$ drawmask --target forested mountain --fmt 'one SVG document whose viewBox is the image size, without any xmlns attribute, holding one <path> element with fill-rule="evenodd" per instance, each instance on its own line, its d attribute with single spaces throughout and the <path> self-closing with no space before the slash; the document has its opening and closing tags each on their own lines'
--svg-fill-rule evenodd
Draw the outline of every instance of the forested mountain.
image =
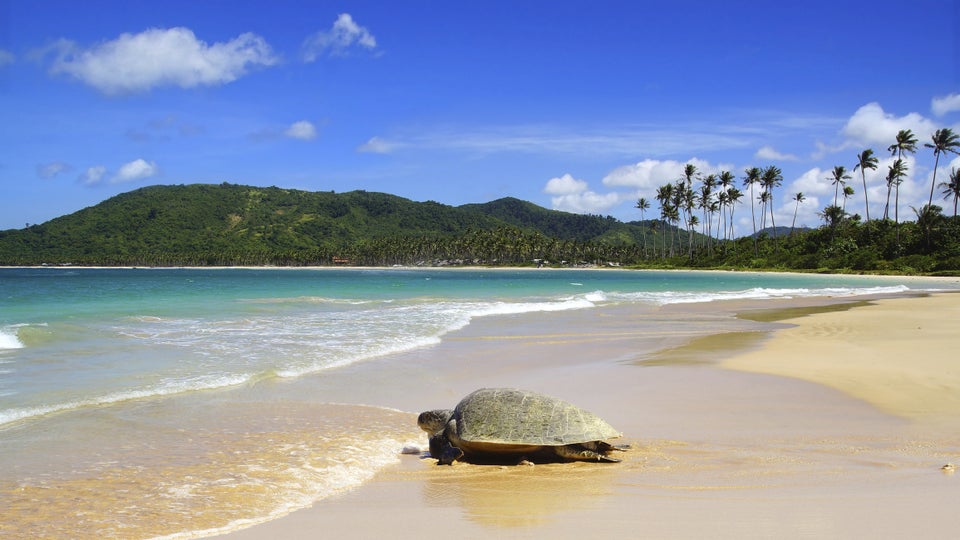
<svg viewBox="0 0 960 540">
<path fill-rule="evenodd" d="M 41 264 L 202 266 L 207 265 L 529 265 L 543 263 L 554 265 L 627 265 L 643 267 L 688 267 L 956 274 L 960 269 L 960 218 L 943 216 L 940 207 L 934 205 L 917 212 L 917 221 L 898 223 L 889 219 L 860 220 L 859 216 L 837 216 L 825 212 L 825 225 L 811 231 L 780 226 L 739 238 L 721 238 L 719 224 L 710 236 L 695 229 L 693 218 L 683 230 L 666 218 L 625 223 L 610 217 L 582 215 L 550 210 L 513 198 L 456 207 L 431 201 L 417 202 L 390 194 L 361 191 L 338 193 L 244 186 L 225 183 L 146 187 L 110 198 L 97 205 L 25 229 L 0 231 L 0 265 L 37 265 Z"/>
<path fill-rule="evenodd" d="M 615 231 L 630 231 L 631 227 L 613 218 L 569 213 L 545 209 L 532 203 L 513 198 L 503 198 L 489 203 L 464 205 L 461 209 L 478 212 L 497 219 L 509 225 L 521 228 L 536 230 L 547 236 L 563 240 L 589 241 L 604 237 Z M 633 227 L 632 232 L 637 233 L 637 228 Z"/>
<path fill-rule="evenodd" d="M 21 230 L 0 231 L 0 264 L 309 264 L 329 264 L 332 260 L 371 263 L 387 263 L 387 259 L 378 260 L 374 251 L 406 245 L 422 258 L 439 256 L 411 243 L 450 244 L 456 237 L 462 244 L 468 236 L 499 234 L 513 241 L 526 236 L 569 242 L 587 243 L 618 229 L 627 243 L 636 244 L 640 226 L 624 224 L 610 217 L 586 216 L 550 210 L 515 199 L 455 207 L 434 202 L 416 202 L 393 195 L 362 191 L 340 193 L 243 186 L 224 183 L 146 187 L 116 196 L 94 206 Z M 466 249 L 447 255 L 458 258 L 471 255 Z M 508 255 L 501 249 L 500 260 Z"/>
</svg>

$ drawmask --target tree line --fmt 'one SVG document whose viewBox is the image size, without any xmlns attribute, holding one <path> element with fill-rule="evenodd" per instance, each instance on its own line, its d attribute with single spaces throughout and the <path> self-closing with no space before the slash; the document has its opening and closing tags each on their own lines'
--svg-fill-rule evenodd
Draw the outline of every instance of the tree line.
<svg viewBox="0 0 960 540">
<path fill-rule="evenodd" d="M 804 233 L 808 240 L 817 239 L 816 244 L 793 248 L 833 253 L 838 243 L 853 251 L 863 249 L 872 255 L 851 266 L 858 270 L 890 270 L 892 266 L 902 270 L 917 271 L 912 266 L 893 264 L 899 258 L 912 255 L 914 260 L 926 258 L 933 261 L 922 265 L 927 271 L 956 269 L 956 265 L 939 259 L 951 260 L 956 255 L 954 242 L 960 186 L 957 168 L 951 168 L 948 180 L 937 183 L 939 160 L 944 154 L 960 154 L 960 137 L 947 127 L 936 131 L 924 146 L 934 152 L 934 167 L 927 204 L 918 209 L 911 207 L 917 219 L 906 231 L 901 226 L 899 189 L 909 169 L 903 156 L 916 153 L 919 142 L 911 130 L 900 130 L 887 151 L 895 158 L 886 175 L 887 194 L 882 218 L 871 219 L 866 170 L 877 170 L 880 162 L 871 148 L 859 152 L 853 171 L 859 171 L 863 188 L 866 219 L 846 211 L 846 201 L 857 192 L 847 181 L 853 179 L 844 165 L 836 165 L 826 179 L 835 188 L 833 201 L 819 212 L 827 232 L 826 236 Z M 659 207 L 659 220 L 653 220 L 650 229 L 655 234 L 658 227 L 667 224 L 688 231 L 685 256 L 691 266 L 703 262 L 742 261 L 741 257 L 731 258 L 730 251 L 743 242 L 734 240 L 734 214 L 739 204 L 749 202 L 753 229 L 750 248 L 755 259 L 760 259 L 764 236 L 758 230 L 771 232 L 773 252 L 778 252 L 782 240 L 775 219 L 773 203 L 775 190 L 783 184 L 782 170 L 773 165 L 745 169 L 740 187 L 731 171 L 702 175 L 694 164 L 688 163 L 679 179 L 658 186 L 654 198 Z M 644 254 L 666 260 L 677 258 L 681 247 L 676 238 L 662 237 Z M 775 266 L 783 266 L 795 269 L 810 268 L 815 252 L 791 258 L 788 252 L 773 258 Z M 787 239 L 793 237 L 799 207 L 807 198 L 801 191 L 790 196 L 795 205 Z M 940 206 L 932 203 L 937 186 L 943 198 L 953 203 L 953 218 L 947 218 Z M 640 197 L 635 205 L 643 220 L 652 203 L 649 198 Z M 820 263 L 831 269 L 838 264 L 850 264 L 827 257 L 819 257 Z M 699 229 L 700 241 L 694 242 L 694 229 Z M 893 236 L 891 244 L 884 236 L 889 230 Z M 719 260 L 713 255 L 718 251 L 722 254 Z M 893 204 L 893 216 L 891 221 L 891 196 Z M 859 229 L 869 232 L 861 235 Z"/>
</svg>

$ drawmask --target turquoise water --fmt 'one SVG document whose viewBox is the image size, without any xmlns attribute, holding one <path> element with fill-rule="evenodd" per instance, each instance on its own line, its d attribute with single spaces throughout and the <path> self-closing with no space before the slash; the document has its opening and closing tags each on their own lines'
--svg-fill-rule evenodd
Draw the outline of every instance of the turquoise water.
<svg viewBox="0 0 960 540">
<path fill-rule="evenodd" d="M 809 275 L 688 272 L 473 270 L 383 270 L 1 269 L 0 284 L 0 425 L 50 413 L 140 398 L 227 387 L 266 377 L 295 377 L 432 344 L 476 318 L 503 314 L 592 308 L 613 303 L 659 304 L 724 299 L 857 294 L 906 291 L 910 286 L 890 279 Z"/>
<path fill-rule="evenodd" d="M 611 270 L 323 269 L 0 269 L 0 479 L 0 535 L 20 530 L 20 536 L 193 537 L 280 515 L 363 481 L 393 459 L 409 432 L 411 420 L 398 412 L 356 406 L 287 404 L 280 395 L 250 411 L 232 400 L 230 390 L 265 381 L 299 380 L 438 344 L 447 335 L 482 317 L 592 309 L 627 304 L 650 309 L 666 304 L 728 300 L 897 293 L 943 286 L 940 282 L 878 277 L 702 272 L 644 272 Z M 77 529 L 54 518 L 91 491 L 101 494 L 84 515 L 101 517 Z M 119 506 L 141 508 L 142 513 L 175 512 L 161 519 L 122 521 Z M 352 462 L 332 461 L 330 448 L 362 448 L 363 458 Z M 344 431 L 346 417 L 354 427 L 359 416 L 369 428 Z M 41 498 L 48 513 L 29 522 Z M 200 501 L 209 501 L 209 512 L 199 510 Z M 167 528 L 152 530 L 157 521 L 166 522 Z M 158 508 L 141 506 L 156 500 Z"/>
</svg>

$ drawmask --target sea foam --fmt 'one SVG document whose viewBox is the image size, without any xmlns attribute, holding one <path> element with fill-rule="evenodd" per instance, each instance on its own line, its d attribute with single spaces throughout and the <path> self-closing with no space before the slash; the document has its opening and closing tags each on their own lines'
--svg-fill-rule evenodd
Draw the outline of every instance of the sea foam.
<svg viewBox="0 0 960 540">
<path fill-rule="evenodd" d="M 900 285 L 896 286 L 817 288 L 765 288 L 761 287 L 741 290 L 719 291 L 678 291 L 626 293 L 611 295 L 611 299 L 622 301 L 646 302 L 661 305 L 721 301 L 746 300 L 783 299 L 821 297 L 849 297 L 878 294 L 895 294 L 909 291 L 909 287 Z"/>
<path fill-rule="evenodd" d="M 25 347 L 18 337 L 17 332 L 19 325 L 15 326 L 9 326 L 0 328 L 0 350 L 7 349 L 19 349 Z"/>
<path fill-rule="evenodd" d="M 133 400 L 155 397 L 169 396 L 193 391 L 218 389 L 241 385 L 251 381 L 256 377 L 244 375 L 226 376 L 201 376 L 183 380 L 169 381 L 153 386 L 114 392 L 98 396 L 43 405 L 7 409 L 0 411 L 0 425 L 52 414 L 78 409 L 115 404 Z"/>
</svg>

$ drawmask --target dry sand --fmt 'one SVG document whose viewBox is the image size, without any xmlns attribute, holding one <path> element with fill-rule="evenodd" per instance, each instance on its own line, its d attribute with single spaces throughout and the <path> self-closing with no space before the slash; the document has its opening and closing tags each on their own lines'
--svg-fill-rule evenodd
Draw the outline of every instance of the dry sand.
<svg viewBox="0 0 960 540">
<path fill-rule="evenodd" d="M 821 313 L 810 318 L 785 320 L 798 326 L 779 331 L 773 343 L 763 350 L 740 355 L 724 363 L 729 368 L 798 378 L 829 386 L 870 403 L 892 414 L 925 421 L 955 420 L 960 410 L 960 298 L 955 293 L 928 297 L 879 300 L 852 312 Z"/>
<path fill-rule="evenodd" d="M 675 306 L 658 313 L 635 314 L 628 308 L 567 312 L 539 318 L 521 317 L 481 320 L 436 347 L 411 354 L 403 361 L 379 367 L 385 382 L 358 399 L 411 411 L 451 406 L 463 395 L 479 386 L 518 386 L 551 393 L 598 413 L 624 432 L 623 441 L 633 445 L 620 465 L 580 463 L 506 467 L 463 464 L 439 468 L 434 461 L 409 454 L 363 487 L 280 519 L 227 535 L 234 539 L 345 537 L 568 538 L 604 535 L 655 538 L 960 538 L 960 477 L 940 469 L 947 462 L 960 463 L 960 331 L 960 294 L 940 294 L 929 297 L 884 299 L 772 323 L 733 320 L 731 311 L 754 311 L 756 304 Z M 694 320 L 720 336 L 690 335 L 681 321 Z M 651 333 L 649 322 L 655 317 L 681 322 Z M 778 302 L 779 307 L 837 303 L 838 301 Z"/>
</svg>

